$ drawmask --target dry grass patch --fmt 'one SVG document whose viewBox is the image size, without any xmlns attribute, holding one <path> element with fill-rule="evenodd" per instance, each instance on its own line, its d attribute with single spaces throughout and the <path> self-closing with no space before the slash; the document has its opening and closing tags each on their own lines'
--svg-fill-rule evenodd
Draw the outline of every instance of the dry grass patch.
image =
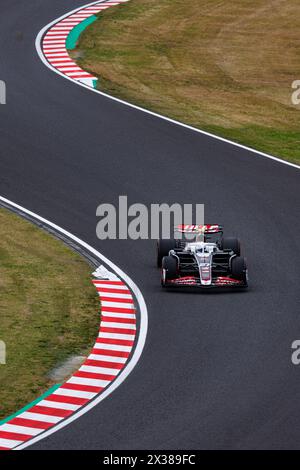
<svg viewBox="0 0 300 470">
<path fill-rule="evenodd" d="M 4 418 L 35 399 L 54 384 L 49 375 L 51 370 L 74 354 L 87 354 L 96 337 L 99 321 L 99 306 L 98 297 L 91 281 L 91 268 L 80 256 L 72 251 L 62 243 L 33 225 L 1 208 L 0 211 L 0 340 L 5 341 L 7 350 L 6 365 L 0 365 L 0 419 Z"/>
<path fill-rule="evenodd" d="M 99 76 L 99 89 L 193 125 L 293 161 L 300 161 L 299 142 L 300 109 L 291 104 L 291 83 L 296 79 L 300 79 L 300 3 L 296 0 L 223 0 L 131 0 L 130 2 L 107 10 L 99 15 L 99 19 L 82 34 L 77 50 L 80 54 L 78 61 L 81 66 Z"/>
</svg>

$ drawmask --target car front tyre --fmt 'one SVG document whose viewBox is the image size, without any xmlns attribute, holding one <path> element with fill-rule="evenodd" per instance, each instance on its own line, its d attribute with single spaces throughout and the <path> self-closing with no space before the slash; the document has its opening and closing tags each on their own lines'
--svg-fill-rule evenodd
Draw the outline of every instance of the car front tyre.
<svg viewBox="0 0 300 470">
<path fill-rule="evenodd" d="M 246 260 L 243 258 L 245 257 L 237 256 L 232 259 L 231 266 L 231 270 L 232 276 L 236 279 L 244 281 L 245 285 L 247 285 L 248 279 L 247 267 Z"/>
<path fill-rule="evenodd" d="M 174 257 L 170 256 L 164 256 L 162 260 L 162 264 L 161 283 L 163 287 L 164 287 L 168 281 L 176 279 L 178 276 L 178 270 L 177 261 Z"/>
</svg>

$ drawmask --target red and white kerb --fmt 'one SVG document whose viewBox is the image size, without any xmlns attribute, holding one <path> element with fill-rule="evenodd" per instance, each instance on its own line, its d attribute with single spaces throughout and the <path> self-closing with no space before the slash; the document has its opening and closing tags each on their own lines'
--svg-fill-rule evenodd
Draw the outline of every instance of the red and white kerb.
<svg viewBox="0 0 300 470">
<path fill-rule="evenodd" d="M 47 396 L 36 404 L 0 426 L 0 450 L 10 450 L 27 441 L 57 424 L 77 411 L 101 393 L 118 375 L 125 366 L 133 349 L 136 335 L 136 309 L 131 291 L 124 282 L 117 278 L 113 280 L 93 280 L 101 301 L 101 321 L 98 336 L 91 352 L 77 372 L 51 394 Z"/>
<path fill-rule="evenodd" d="M 73 28 L 86 19 L 110 7 L 115 6 L 128 1 L 129 0 L 117 0 L 119 1 L 96 2 L 94 5 L 86 7 L 66 17 L 52 26 L 46 33 L 42 42 L 42 47 L 43 53 L 48 62 L 58 71 L 68 77 L 86 84 L 93 87 L 94 80 L 98 79 L 88 72 L 80 68 L 71 58 L 66 48 L 66 44 L 67 38 Z"/>
</svg>

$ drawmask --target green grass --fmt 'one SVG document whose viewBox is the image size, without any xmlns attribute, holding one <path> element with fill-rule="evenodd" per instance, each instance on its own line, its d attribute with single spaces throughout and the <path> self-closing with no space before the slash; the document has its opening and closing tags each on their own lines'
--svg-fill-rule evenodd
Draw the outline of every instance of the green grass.
<svg viewBox="0 0 300 470">
<path fill-rule="evenodd" d="M 300 163 L 299 136 L 300 107 L 291 104 L 292 82 L 300 77 L 300 58 L 298 34 L 300 23 L 300 3 L 296 0 L 254 0 L 250 2 L 243 0 L 184 0 L 132 0 L 127 3 L 104 11 L 94 23 L 81 35 L 78 46 L 74 53 L 80 66 L 99 77 L 98 88 L 105 92 L 194 126 L 291 161 Z"/>
<path fill-rule="evenodd" d="M 72 355 L 87 355 L 96 338 L 99 322 L 99 303 L 97 294 L 91 282 L 91 267 L 77 254 L 72 251 L 62 243 L 40 229 L 4 209 L 0 209 L 0 339 L 6 343 L 7 356 L 5 365 L 0 365 L 0 419 L 5 418 L 36 398 L 54 384 L 49 377 L 49 372 Z"/>
</svg>

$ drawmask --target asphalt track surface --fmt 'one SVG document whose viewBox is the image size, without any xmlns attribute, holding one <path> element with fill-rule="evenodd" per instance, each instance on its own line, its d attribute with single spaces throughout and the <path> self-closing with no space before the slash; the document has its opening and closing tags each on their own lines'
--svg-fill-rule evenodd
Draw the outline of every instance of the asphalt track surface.
<svg viewBox="0 0 300 470">
<path fill-rule="evenodd" d="M 291 364 L 291 342 L 300 337 L 299 293 L 299 243 L 300 223 L 299 170 L 262 157 L 164 121 L 90 92 L 58 76 L 45 67 L 37 56 L 34 44 L 36 35 L 45 24 L 85 2 L 72 0 L 11 0 L 2 2 L 0 21 L 0 78 L 7 83 L 7 106 L 0 106 L 1 145 L 0 150 L 0 194 L 58 224 L 92 245 L 117 264 L 136 282 L 144 294 L 149 314 L 149 330 L 145 350 L 139 363 L 124 384 L 98 406 L 73 423 L 31 447 L 35 449 L 179 449 L 300 448 L 300 368 Z M 202 294 L 162 292 L 155 264 L 154 243 L 149 241 L 99 241 L 96 237 L 96 206 L 103 202 L 117 203 L 118 195 L 128 195 L 129 203 L 205 203 L 207 223 L 223 223 L 229 235 L 238 235 L 242 240 L 250 271 L 250 287 L 247 292 Z"/>
</svg>

